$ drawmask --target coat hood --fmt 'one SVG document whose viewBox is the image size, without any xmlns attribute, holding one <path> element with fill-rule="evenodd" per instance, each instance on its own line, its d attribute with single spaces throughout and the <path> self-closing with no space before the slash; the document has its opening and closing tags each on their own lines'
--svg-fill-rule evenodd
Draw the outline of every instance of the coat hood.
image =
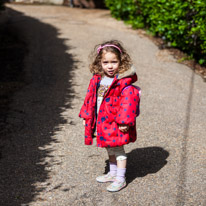
<svg viewBox="0 0 206 206">
<path fill-rule="evenodd" d="M 133 65 L 129 68 L 131 69 L 126 70 L 125 72 L 118 75 L 117 79 L 121 79 L 127 77 L 134 76 L 136 73 L 136 69 Z"/>
</svg>

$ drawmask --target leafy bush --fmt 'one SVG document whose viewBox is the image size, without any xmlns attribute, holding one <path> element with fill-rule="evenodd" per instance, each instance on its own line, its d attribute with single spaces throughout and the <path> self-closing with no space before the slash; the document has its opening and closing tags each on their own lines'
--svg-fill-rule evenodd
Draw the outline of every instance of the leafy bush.
<svg viewBox="0 0 206 206">
<path fill-rule="evenodd" d="M 199 61 L 200 64 L 206 65 L 206 0 L 169 0 L 171 1 L 165 0 L 105 0 L 105 4 L 111 11 L 112 16 L 118 19 L 121 19 L 130 24 L 135 28 L 146 28 L 154 35 L 162 37 L 165 41 L 169 42 L 173 46 L 179 48 L 185 52 L 186 52 L 192 57 Z"/>
</svg>

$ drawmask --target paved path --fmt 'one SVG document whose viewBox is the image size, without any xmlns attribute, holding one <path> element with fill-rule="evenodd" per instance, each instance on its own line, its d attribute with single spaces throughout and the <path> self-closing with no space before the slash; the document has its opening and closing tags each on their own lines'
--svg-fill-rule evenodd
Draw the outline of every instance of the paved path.
<svg viewBox="0 0 206 206">
<path fill-rule="evenodd" d="M 176 63 L 174 58 L 165 50 L 158 50 L 157 46 L 147 38 L 128 28 L 122 23 L 111 18 L 108 11 L 100 10 L 83 10 L 64 7 L 49 6 L 9 5 L 10 26 L 17 28 L 17 32 L 23 36 L 28 44 L 29 52 L 25 60 L 25 77 L 28 85 L 14 95 L 8 120 L 12 126 L 12 132 L 5 144 L 0 161 L 0 192 L 0 205 L 18 206 L 23 205 L 40 206 L 79 206 L 83 205 L 96 206 L 203 206 L 205 202 L 205 167 L 206 103 L 206 85 L 199 76 L 193 73 L 191 69 L 186 66 Z M 139 78 L 138 84 L 142 89 L 141 114 L 138 120 L 138 141 L 127 146 L 128 162 L 127 178 L 128 186 L 123 190 L 117 193 L 110 193 L 105 190 L 106 185 L 96 183 L 95 177 L 107 171 L 107 157 L 104 149 L 84 145 L 82 121 L 77 116 L 84 97 L 91 75 L 88 71 L 88 56 L 94 45 L 108 39 L 117 39 L 121 40 L 132 56 Z"/>
</svg>

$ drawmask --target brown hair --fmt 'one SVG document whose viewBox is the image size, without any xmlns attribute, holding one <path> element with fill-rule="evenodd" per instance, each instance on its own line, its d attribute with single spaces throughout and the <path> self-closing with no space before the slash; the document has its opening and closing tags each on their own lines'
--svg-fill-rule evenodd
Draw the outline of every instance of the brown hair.
<svg viewBox="0 0 206 206">
<path fill-rule="evenodd" d="M 119 59 L 120 63 L 118 71 L 119 74 L 123 73 L 129 69 L 131 67 L 132 63 L 131 59 L 129 55 L 123 47 L 121 43 L 117 40 L 110 40 L 112 41 L 108 41 L 101 44 L 96 45 L 93 52 L 91 53 L 90 57 L 92 62 L 89 67 L 90 68 L 90 72 L 94 74 L 99 74 L 102 76 L 104 75 L 103 68 L 102 70 L 101 62 L 103 51 L 115 53 L 118 59 Z M 121 52 L 116 48 L 111 46 L 107 46 L 105 47 L 100 49 L 98 53 L 97 48 L 102 47 L 105 45 L 114 45 L 118 47 L 121 51 Z"/>
</svg>

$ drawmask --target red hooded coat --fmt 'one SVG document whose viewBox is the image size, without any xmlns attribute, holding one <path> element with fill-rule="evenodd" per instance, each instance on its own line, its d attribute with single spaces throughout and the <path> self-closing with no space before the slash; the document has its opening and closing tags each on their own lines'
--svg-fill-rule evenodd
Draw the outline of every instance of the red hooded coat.
<svg viewBox="0 0 206 206">
<path fill-rule="evenodd" d="M 97 147 L 114 147 L 121 146 L 127 144 L 136 140 L 136 117 L 139 115 L 140 89 L 134 86 L 131 86 L 131 84 L 137 81 L 137 76 L 132 66 L 129 70 L 122 74 L 116 75 L 111 85 L 105 95 L 100 106 L 98 115 L 97 117 L 96 113 L 97 91 L 98 85 L 101 79 L 101 75 L 94 75 L 90 82 L 87 93 L 85 98 L 84 103 L 78 116 L 85 119 L 85 144 L 90 146 L 93 142 L 93 137 L 96 126 L 97 134 L 96 136 L 97 140 Z M 119 130 L 118 125 L 123 124 L 129 125 L 129 131 L 124 133 Z"/>
</svg>

